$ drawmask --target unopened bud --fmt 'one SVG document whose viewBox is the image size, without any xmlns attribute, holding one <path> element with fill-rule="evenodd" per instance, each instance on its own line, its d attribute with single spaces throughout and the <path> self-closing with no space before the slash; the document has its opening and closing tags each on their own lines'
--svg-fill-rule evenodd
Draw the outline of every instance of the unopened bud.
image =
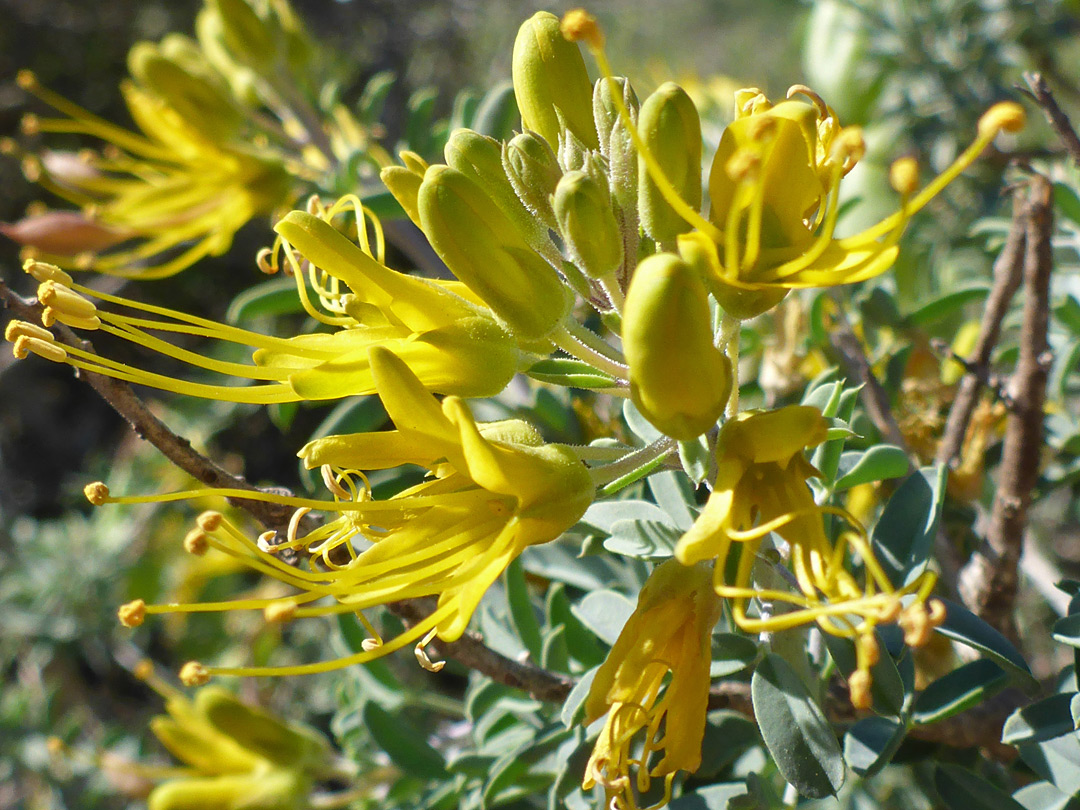
<svg viewBox="0 0 1080 810">
<path fill-rule="evenodd" d="M 480 188 L 461 172 L 445 166 L 432 166 L 426 174 L 418 199 L 422 227 L 432 246 L 458 279 L 482 299 L 515 336 L 525 339 L 541 339 L 551 333 L 568 313 L 572 299 L 555 270 L 529 247 L 524 238 L 502 211 Z"/>
<path fill-rule="evenodd" d="M 100 506 L 108 502 L 110 495 L 109 487 L 104 483 L 99 481 L 88 484 L 84 487 L 84 495 L 91 504 L 96 506 Z"/>
<path fill-rule="evenodd" d="M 666 82 L 645 100 L 639 114 L 638 129 L 649 150 L 655 158 L 663 175 L 681 198 L 693 209 L 700 210 L 702 193 L 701 179 L 702 139 L 700 120 L 694 103 L 682 88 L 671 82 Z M 679 234 L 692 230 L 690 226 L 665 200 L 647 170 L 644 158 L 639 156 L 638 206 L 640 219 L 645 232 L 654 240 L 662 243 L 673 241 Z"/>
<path fill-rule="evenodd" d="M 147 810 L 235 810 L 239 808 L 250 810 L 304 810 L 311 807 L 311 777 L 295 768 L 263 768 L 227 773 L 210 778 L 177 778 L 163 782 L 152 791 L 147 800 Z"/>
<path fill-rule="evenodd" d="M 556 109 L 560 110 L 567 126 L 590 150 L 599 147 L 592 117 L 592 87 L 580 49 L 562 35 L 559 18 L 547 12 L 537 12 L 520 27 L 514 45 L 512 67 L 513 85 L 524 128 L 539 133 L 554 149 L 558 146 L 560 127 Z"/>
<path fill-rule="evenodd" d="M 554 197 L 554 209 L 559 231 L 575 264 L 588 276 L 598 279 L 607 278 L 623 261 L 622 237 L 612 207 L 609 189 L 584 171 L 567 172 L 559 182 Z"/>
<path fill-rule="evenodd" d="M 128 238 L 126 234 L 113 230 L 94 221 L 81 212 L 71 211 L 48 211 L 26 217 L 13 223 L 0 223 L 0 233 L 21 245 L 33 248 L 44 253 L 60 256 L 73 256 L 86 251 L 99 251 L 117 244 Z M 57 267 L 57 273 L 43 276 L 39 282 L 51 277 L 62 283 L 70 285 L 73 279 Z M 48 267 L 56 267 L 51 265 L 42 265 Z"/>
<path fill-rule="evenodd" d="M 183 665 L 179 673 L 179 678 L 183 685 L 190 687 L 202 686 L 208 683 L 210 679 L 210 674 L 202 664 L 196 661 L 189 661 Z"/>
<path fill-rule="evenodd" d="M 722 414 L 732 388 L 732 373 L 729 360 L 713 343 L 712 322 L 705 285 L 691 266 L 672 253 L 649 256 L 638 265 L 629 287 L 623 312 L 622 333 L 624 351 L 630 370 L 631 395 L 635 405 L 652 424 L 664 433 L 679 440 L 690 441 L 710 429 Z"/>
<path fill-rule="evenodd" d="M 602 77 L 595 83 L 593 91 L 593 114 L 598 136 L 601 153 L 610 159 L 612 130 L 621 118 L 616 98 L 620 98 L 632 120 L 636 121 L 639 102 L 628 79 L 621 77 L 610 79 Z"/>
<path fill-rule="evenodd" d="M 120 622 L 124 627 L 133 628 L 140 626 L 144 622 L 146 614 L 146 605 L 143 599 L 136 599 L 119 607 L 117 613 Z"/>
<path fill-rule="evenodd" d="M 518 197 L 531 213 L 549 227 L 554 228 L 556 224 L 552 207 L 551 198 L 562 174 L 556 155 L 546 140 L 533 131 L 527 131 L 514 137 L 502 147 L 502 163 L 505 173 Z"/>
</svg>

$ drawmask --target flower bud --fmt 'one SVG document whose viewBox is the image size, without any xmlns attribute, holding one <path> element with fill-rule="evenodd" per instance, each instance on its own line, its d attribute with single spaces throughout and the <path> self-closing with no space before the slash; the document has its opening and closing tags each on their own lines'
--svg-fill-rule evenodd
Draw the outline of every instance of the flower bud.
<svg viewBox="0 0 1080 810">
<path fill-rule="evenodd" d="M 611 148 L 610 143 L 613 129 L 621 117 L 613 94 L 618 93 L 631 117 L 635 122 L 639 104 L 638 99 L 628 79 L 619 76 L 613 79 L 601 78 L 595 83 L 593 93 L 593 115 L 598 135 L 601 154 L 610 159 Z"/>
<path fill-rule="evenodd" d="M 524 128 L 539 133 L 553 148 L 557 148 L 561 126 L 556 110 L 562 113 L 564 125 L 589 149 L 597 149 L 599 145 L 592 116 L 592 87 L 579 47 L 565 39 L 561 32 L 559 19 L 548 12 L 537 12 L 520 27 L 514 46 L 512 64 L 513 85 Z"/>
<path fill-rule="evenodd" d="M 207 0 L 206 6 L 215 10 L 220 21 L 222 38 L 233 59 L 258 71 L 270 69 L 276 57 L 275 39 L 271 30 L 247 0 Z"/>
<path fill-rule="evenodd" d="M 600 279 L 610 276 L 621 263 L 623 258 L 622 238 L 611 204 L 608 187 L 584 171 L 567 172 L 559 182 L 554 195 L 554 209 L 559 231 L 575 264 L 589 277 Z"/>
<path fill-rule="evenodd" d="M 423 177 L 402 166 L 389 166 L 382 169 L 380 173 L 381 180 L 404 210 L 406 214 L 413 223 L 420 227 L 420 221 L 417 203 L 417 198 Z"/>
<path fill-rule="evenodd" d="M 554 152 L 546 140 L 533 131 L 527 131 L 514 137 L 502 146 L 502 161 L 504 171 L 517 195 L 530 213 L 550 228 L 554 228 L 556 224 L 551 199 L 562 173 Z"/>
<path fill-rule="evenodd" d="M 629 287 L 623 312 L 622 336 L 625 356 L 630 368 L 631 398 L 642 414 L 663 433 L 682 441 L 691 440 L 710 429 L 722 414 L 732 388 L 732 373 L 729 359 L 713 344 L 713 330 L 705 286 L 693 268 L 674 254 L 662 253 L 648 257 L 638 265 Z"/>
<path fill-rule="evenodd" d="M 108 248 L 127 239 L 128 235 L 94 221 L 81 212 L 55 210 L 33 215 L 11 223 L 0 223 L 0 233 L 21 245 L 57 256 L 73 256 L 87 251 L 94 252 Z"/>
<path fill-rule="evenodd" d="M 223 775 L 215 778 L 181 778 L 164 782 L 152 791 L 148 799 L 148 810 L 235 810 L 240 807 L 246 810 L 299 810 L 310 806 L 311 780 L 303 774 L 291 770 L 272 769 L 248 773 Z"/>
<path fill-rule="evenodd" d="M 700 210 L 702 193 L 701 180 L 702 140 L 700 120 L 695 106 L 684 90 L 672 82 L 666 82 L 646 99 L 639 113 L 638 130 L 665 177 L 681 198 L 696 210 Z M 640 219 L 646 233 L 657 242 L 669 242 L 680 234 L 691 230 L 691 226 L 666 202 L 647 171 L 644 159 L 639 157 L 638 207 Z"/>
<path fill-rule="evenodd" d="M 532 250 L 510 220 L 480 188 L 461 172 L 447 166 L 431 166 L 419 190 L 418 205 L 423 230 L 435 250 L 458 279 L 484 300 L 515 336 L 525 339 L 540 339 L 551 333 L 568 313 L 573 298 L 555 270 Z"/>
</svg>

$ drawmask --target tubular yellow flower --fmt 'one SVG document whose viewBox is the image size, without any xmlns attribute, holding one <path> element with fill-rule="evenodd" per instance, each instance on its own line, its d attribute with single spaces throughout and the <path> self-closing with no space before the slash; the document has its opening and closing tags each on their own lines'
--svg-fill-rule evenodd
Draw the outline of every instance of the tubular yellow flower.
<svg viewBox="0 0 1080 810">
<path fill-rule="evenodd" d="M 12 328 L 7 331 L 19 351 L 28 351 L 95 372 L 168 391 L 226 401 L 257 403 L 322 400 L 375 392 L 375 385 L 366 350 L 375 344 L 399 353 L 432 392 L 465 396 L 489 396 L 501 391 L 524 360 L 516 342 L 467 288 L 458 282 L 435 282 L 395 272 L 374 257 L 382 255 L 381 231 L 375 220 L 376 240 L 373 246 L 367 232 L 369 217 L 356 199 L 346 198 L 317 216 L 298 211 L 288 214 L 277 226 L 280 237 L 268 261 L 274 270 L 283 255 L 296 280 L 299 297 L 310 315 L 335 331 L 277 338 L 99 292 L 72 282 L 70 276 L 40 263 L 27 263 L 27 272 L 42 280 L 38 295 L 46 306 L 46 326 L 55 320 L 76 328 L 102 330 L 202 370 L 260 383 L 247 386 L 193 382 L 144 371 L 77 348 L 62 349 L 47 331 Z M 253 364 L 221 361 L 173 345 L 152 332 L 184 333 L 248 347 L 253 351 Z M 355 211 L 361 245 L 354 244 L 330 224 L 344 209 Z M 157 316 L 153 319 L 107 311 L 90 302 L 90 298 Z M 318 309 L 311 300 L 311 289 L 318 295 Z"/>
<path fill-rule="evenodd" d="M 206 674 L 258 675 L 314 673 L 364 662 L 436 636 L 449 642 L 461 636 L 486 589 L 527 546 L 553 540 L 582 517 L 595 492 L 587 469 L 567 447 L 542 444 L 535 432 L 515 422 L 478 427 L 462 400 L 448 396 L 440 405 L 400 358 L 382 347 L 370 348 L 370 361 L 380 397 L 398 430 L 381 434 L 364 434 L 316 442 L 300 451 L 307 465 L 327 467 L 335 502 L 315 501 L 258 493 L 253 497 L 299 507 L 285 542 L 262 548 L 220 517 L 200 522 L 210 545 L 297 589 L 298 593 L 277 599 L 178 605 L 146 605 L 146 614 L 268 608 L 285 603 L 293 619 L 358 611 L 405 599 L 438 595 L 438 607 L 429 617 L 384 644 L 375 633 L 366 650 L 341 659 L 290 667 L 202 668 Z M 372 501 L 361 472 L 334 466 L 372 460 L 372 468 L 405 461 L 429 468 L 433 477 L 384 501 Z M 307 572 L 289 566 L 273 556 L 284 549 L 303 549 L 316 564 Z M 300 520 L 311 508 L 340 514 L 336 519 L 301 536 Z M 145 498 L 109 499 L 116 503 L 167 499 L 169 495 Z M 324 597 L 334 597 L 336 604 L 305 606 Z M 210 490 L 226 497 L 236 494 L 231 490 Z"/>
<path fill-rule="evenodd" d="M 708 697 L 712 629 L 720 614 L 721 602 L 712 591 L 710 566 L 700 564 L 688 567 L 669 559 L 654 570 L 640 593 L 636 607 L 594 679 L 586 703 L 586 721 L 590 723 L 607 713 L 608 717 L 587 766 L 583 786 L 587 791 L 599 782 L 606 790 L 608 806 L 624 810 L 637 807 L 635 792 L 648 791 L 652 778 L 664 778 L 666 796 L 656 807 L 663 806 L 670 797 L 671 783 L 678 770 L 693 772 L 700 766 Z M 661 751 L 659 762 L 649 760 Z M 631 778 L 631 767 L 636 771 L 636 778 Z M 639 754 L 633 746 L 643 745 Z"/>
</svg>

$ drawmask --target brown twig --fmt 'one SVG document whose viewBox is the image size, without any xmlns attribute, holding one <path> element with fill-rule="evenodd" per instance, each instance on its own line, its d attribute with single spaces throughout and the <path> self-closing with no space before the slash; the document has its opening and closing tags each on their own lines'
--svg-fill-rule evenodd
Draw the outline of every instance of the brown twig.
<svg viewBox="0 0 1080 810">
<path fill-rule="evenodd" d="M 1044 112 L 1049 123 L 1063 143 L 1073 162 L 1080 166 L 1080 139 L 1067 116 L 1057 103 L 1043 77 L 1040 73 L 1025 73 L 1024 78 L 1030 90 L 1031 95 Z"/>
<path fill-rule="evenodd" d="M 972 611 L 1010 638 L 1016 638 L 1013 610 L 1019 576 L 1019 565 L 1028 510 L 1038 474 L 1042 443 L 1045 395 L 1051 357 L 1047 338 L 1052 257 L 1052 184 L 1044 177 L 1034 174 L 1030 186 L 1023 272 L 1025 291 L 1018 362 L 1009 384 L 1012 404 L 1007 421 L 1002 459 L 999 470 L 995 498 L 985 541 L 960 573 L 960 593 Z"/>
<path fill-rule="evenodd" d="M 892 412 L 886 391 L 876 377 L 859 339 L 850 326 L 840 301 L 838 305 L 830 335 L 832 346 L 838 354 L 847 374 L 862 384 L 860 397 L 868 416 L 886 441 L 905 450 L 909 459 L 909 472 L 917 468 L 919 462 L 912 454 Z"/>
</svg>

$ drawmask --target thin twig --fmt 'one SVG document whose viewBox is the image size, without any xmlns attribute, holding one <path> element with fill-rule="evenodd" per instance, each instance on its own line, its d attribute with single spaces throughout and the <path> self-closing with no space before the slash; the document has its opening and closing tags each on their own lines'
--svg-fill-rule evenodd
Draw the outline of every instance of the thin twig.
<svg viewBox="0 0 1080 810">
<path fill-rule="evenodd" d="M 1037 73 L 1025 73 L 1024 78 L 1036 103 L 1042 108 L 1051 126 L 1063 143 L 1074 163 L 1080 166 L 1080 139 L 1071 124 L 1069 119 L 1059 106 L 1041 74 Z"/>
<path fill-rule="evenodd" d="M 1050 279 L 1052 268 L 1052 184 L 1044 176 L 1034 175 L 1031 182 L 1023 274 L 1025 293 L 1018 363 L 1010 381 L 1012 405 L 1007 421 L 1002 460 L 999 471 L 995 498 L 985 541 L 960 573 L 960 593 L 971 610 L 1008 637 L 1016 639 L 1013 611 L 1019 576 L 1018 570 L 1027 518 L 1027 512 L 1038 475 L 1042 444 L 1045 394 L 1051 359 L 1047 336 L 1049 313 Z"/>
</svg>

